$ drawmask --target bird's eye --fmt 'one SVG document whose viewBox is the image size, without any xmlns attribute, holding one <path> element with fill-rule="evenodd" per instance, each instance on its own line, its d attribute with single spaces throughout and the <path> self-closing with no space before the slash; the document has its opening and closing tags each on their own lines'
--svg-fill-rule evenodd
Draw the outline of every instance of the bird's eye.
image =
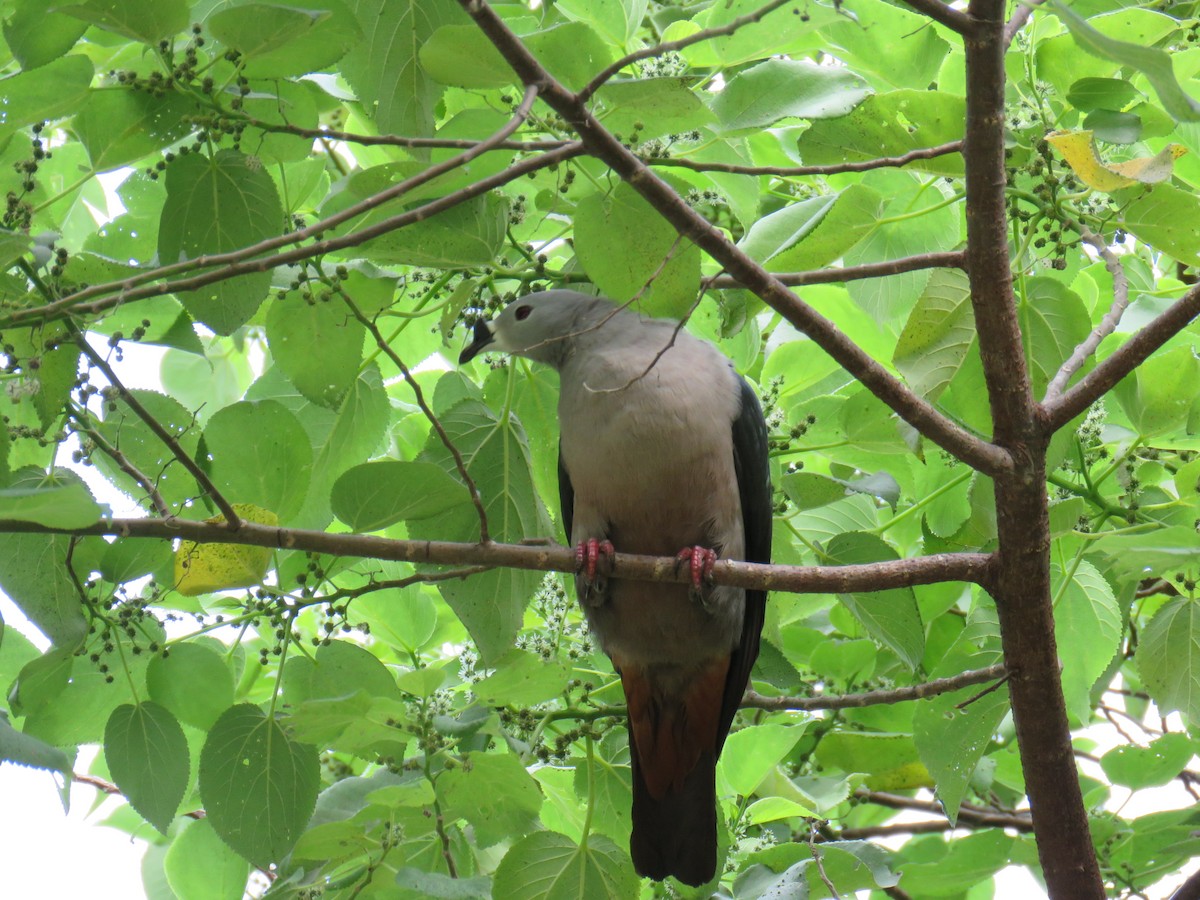
<svg viewBox="0 0 1200 900">
<path fill-rule="evenodd" d="M 525 319 L 532 313 L 532 307 L 528 305 L 522 305 L 517 307 L 515 313 L 515 317 L 519 322 Z"/>
</svg>

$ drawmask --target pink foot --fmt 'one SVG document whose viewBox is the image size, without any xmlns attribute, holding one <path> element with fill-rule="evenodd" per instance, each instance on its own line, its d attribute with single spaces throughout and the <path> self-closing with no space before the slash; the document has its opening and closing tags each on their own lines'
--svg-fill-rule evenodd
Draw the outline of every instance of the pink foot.
<svg viewBox="0 0 1200 900">
<path fill-rule="evenodd" d="M 592 538 L 580 542 L 575 548 L 576 571 L 583 575 L 588 583 L 595 582 L 598 565 L 602 558 L 607 558 L 610 564 L 615 551 L 611 541 Z"/>
<path fill-rule="evenodd" d="M 680 550 L 676 557 L 679 562 L 688 562 L 690 566 L 691 577 L 694 588 L 700 589 L 702 581 L 710 577 L 717 557 L 716 553 L 711 549 L 697 546 Z"/>
</svg>

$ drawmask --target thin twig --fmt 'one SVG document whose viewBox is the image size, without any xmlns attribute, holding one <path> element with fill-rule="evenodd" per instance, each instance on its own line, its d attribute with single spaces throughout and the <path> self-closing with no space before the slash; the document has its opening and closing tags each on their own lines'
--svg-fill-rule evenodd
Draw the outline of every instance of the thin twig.
<svg viewBox="0 0 1200 900">
<path fill-rule="evenodd" d="M 965 803 L 959 807 L 958 819 L 977 826 L 1011 828 L 1025 832 L 1032 832 L 1032 822 L 1028 814 L 993 810 Z M 944 811 L 939 801 L 926 800 L 885 792 L 873 791 L 861 787 L 855 793 L 855 797 L 874 804 L 896 809 L 908 809 L 944 815 Z"/>
<path fill-rule="evenodd" d="M 396 365 L 412 392 L 419 407 L 437 434 L 443 445 L 452 456 L 456 468 L 466 486 L 478 516 L 480 525 L 480 543 L 486 544 L 490 541 L 487 514 L 478 487 L 468 471 L 467 466 L 460 452 L 427 402 L 422 390 L 408 368 L 396 352 L 392 349 L 374 321 L 368 318 L 346 292 L 339 286 L 339 293 L 355 317 L 370 333 L 381 351 Z"/>
<path fill-rule="evenodd" d="M 684 157 L 652 157 L 644 160 L 647 165 L 662 167 L 677 167 L 699 172 L 713 172 L 759 176 L 804 177 L 868 171 L 881 168 L 900 167 L 914 161 L 931 159 L 961 151 L 963 142 L 956 140 L 932 147 L 915 149 L 902 155 L 824 165 L 792 166 L 754 166 L 696 160 Z"/>
<path fill-rule="evenodd" d="M 819 876 L 834 900 L 840 900 L 841 896 L 826 872 L 823 865 L 822 855 L 817 845 L 817 830 L 814 823 L 810 823 L 808 844 Z"/>
<path fill-rule="evenodd" d="M 1046 0 L 1022 0 L 1014 11 L 1013 16 L 1005 25 L 1003 35 L 1005 48 L 1009 47 L 1017 34 L 1031 17 L 1035 7 L 1040 6 Z"/>
<path fill-rule="evenodd" d="M 921 699 L 946 693 L 1007 676 L 1003 663 L 985 668 L 967 671 L 960 674 L 915 685 L 860 693 L 823 697 L 767 697 L 749 690 L 742 701 L 742 707 L 773 711 L 792 710 L 811 711 L 827 709 L 831 710 L 864 707 L 873 705 L 897 703 Z"/>
<path fill-rule="evenodd" d="M 178 441 L 141 403 L 123 384 L 107 361 L 91 346 L 86 337 L 73 322 L 68 321 L 68 328 L 78 346 L 91 363 L 102 372 L 109 383 L 128 407 L 155 435 L 169 449 L 172 454 L 196 480 L 198 484 L 222 513 L 230 529 L 235 531 L 242 525 L 242 520 L 230 503 L 220 492 L 200 465 L 182 446 Z"/>
<path fill-rule="evenodd" d="M 858 280 L 882 277 L 931 268 L 954 268 L 965 269 L 966 259 L 963 251 L 948 251 L 923 254 L 887 261 L 852 266 L 787 273 L 775 273 L 773 277 L 781 283 L 791 287 L 831 283 L 843 283 Z M 712 279 L 713 286 L 720 289 L 744 287 L 737 279 L 728 275 L 721 275 Z"/>
<path fill-rule="evenodd" d="M 1192 287 L 1178 300 L 1150 322 L 1095 367 L 1082 379 L 1056 399 L 1043 404 L 1045 427 L 1050 431 L 1056 430 L 1069 422 L 1136 368 L 1169 340 L 1185 328 L 1200 312 L 1200 284 Z"/>
<path fill-rule="evenodd" d="M 661 43 L 630 53 L 611 64 L 591 79 L 577 95 L 578 102 L 584 103 L 601 87 L 616 74 L 629 65 L 644 59 L 660 56 L 666 53 L 678 51 L 687 47 L 716 37 L 727 36 L 745 26 L 759 21 L 771 12 L 783 6 L 792 0 L 771 0 L 763 6 L 752 12 L 734 19 L 725 25 L 697 31 L 681 39 Z"/>
<path fill-rule="evenodd" d="M 1119 259 L 1102 238 L 1085 225 L 1079 224 L 1081 240 L 1094 248 L 1101 257 L 1113 280 L 1113 301 L 1108 311 L 1083 342 L 1076 347 L 1069 358 L 1061 366 L 1047 386 L 1043 403 L 1053 401 L 1061 395 L 1072 376 L 1076 374 L 1093 354 L 1103 339 L 1114 332 L 1129 304 L 1129 282 Z"/>
<path fill-rule="evenodd" d="M 82 302 L 93 297 L 113 294 L 116 303 L 190 288 L 193 283 L 185 280 L 153 286 L 162 289 L 147 293 L 138 292 L 137 286 L 146 282 L 208 267 L 226 267 L 225 272 L 263 271 L 285 262 L 308 258 L 342 246 L 353 246 L 363 242 L 364 238 L 341 244 L 351 234 L 332 241 L 318 241 L 311 247 L 285 253 L 260 261 L 258 266 L 235 267 L 263 253 L 322 235 L 333 228 L 404 194 L 423 184 L 472 160 L 515 131 L 525 120 L 536 96 L 536 88 L 529 87 L 509 122 L 489 138 L 477 143 L 466 151 L 421 172 L 307 227 L 230 252 L 200 256 L 143 272 L 121 281 L 93 285 L 39 308 L 15 311 L 5 318 L 3 324 L 19 324 L 25 321 L 47 321 L 70 309 L 96 311 L 115 303 L 86 305 Z M 372 237 L 399 226 L 377 231 L 378 225 L 373 229 L 364 229 L 359 235 L 369 232 Z M 456 191 L 454 204 L 474 195 Z M 422 208 L 440 211 L 444 206 L 435 206 L 436 200 Z M 424 216 L 409 219 L 404 225 L 433 214 L 427 211 Z M 518 163 L 505 172 L 513 172 L 519 167 Z M 327 248 L 305 253 L 323 245 Z M 195 284 L 201 286 L 217 278 Z M 389 221 L 406 218 L 398 215 Z M 561 153 L 570 144 L 555 151 Z"/>
<path fill-rule="evenodd" d="M 115 446 L 108 441 L 88 420 L 86 411 L 72 408 L 67 412 L 70 416 L 98 449 L 112 460 L 120 470 L 126 473 L 143 489 L 154 508 L 163 519 L 170 518 L 173 514 L 153 480 L 139 469 Z"/>
</svg>

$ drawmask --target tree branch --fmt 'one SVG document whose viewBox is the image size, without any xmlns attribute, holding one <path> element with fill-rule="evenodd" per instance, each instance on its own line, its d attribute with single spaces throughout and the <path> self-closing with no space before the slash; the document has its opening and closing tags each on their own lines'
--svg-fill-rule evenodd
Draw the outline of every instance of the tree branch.
<svg viewBox="0 0 1200 900">
<path fill-rule="evenodd" d="M 192 268 L 222 264 L 221 268 L 188 278 L 126 289 L 117 284 L 118 293 L 93 301 L 64 306 L 69 297 L 45 306 L 16 311 L 0 317 L 0 328 L 53 321 L 74 314 L 94 314 L 140 299 L 199 288 L 249 272 L 267 271 L 280 265 L 302 261 L 348 247 L 359 245 L 375 237 L 424 220 L 528 173 L 566 160 L 582 152 L 581 144 L 575 143 L 545 154 L 517 162 L 501 172 L 423 205 L 341 237 L 321 240 L 267 257 L 250 259 L 262 245 L 289 242 L 281 237 L 230 253 L 198 258 L 182 265 Z M 423 173 L 403 183 L 412 188 L 414 181 L 425 180 Z M 93 289 L 89 289 L 70 296 L 77 297 Z"/>
<path fill-rule="evenodd" d="M 842 283 L 858 280 L 881 277 L 930 268 L 965 268 L 965 254 L 961 251 L 949 251 L 924 254 L 876 263 L 870 263 L 854 266 L 787 273 L 777 273 L 773 276 L 781 283 L 790 286 L 801 286 L 830 283 Z M 735 277 L 723 275 L 711 280 L 711 286 L 724 289 L 744 287 Z"/>
<path fill-rule="evenodd" d="M 910 686 L 852 694 L 823 697 L 768 697 L 749 690 L 742 701 L 741 707 L 775 711 L 793 710 L 797 711 L 834 710 L 897 703 L 927 698 L 1004 677 L 1007 671 L 1002 663 L 986 668 L 966 671 L 961 674 Z"/>
<path fill-rule="evenodd" d="M 1113 303 L 1101 321 L 1095 326 L 1086 339 L 1077 346 L 1071 355 L 1062 365 L 1047 386 L 1043 403 L 1053 401 L 1060 396 L 1073 375 L 1077 373 L 1094 353 L 1101 341 L 1115 330 L 1129 304 L 1129 282 L 1119 259 L 1102 238 L 1085 225 L 1078 223 L 1082 241 L 1093 247 L 1102 258 L 1108 271 L 1113 279 Z"/>
<path fill-rule="evenodd" d="M 1025 815 L 1002 812 L 998 812 L 963 802 L 959 810 L 958 819 L 976 826 L 1012 828 L 1026 832 L 1033 831 L 1031 820 Z M 939 801 L 929 801 L 886 792 L 872 791 L 861 787 L 855 793 L 855 797 L 874 804 L 896 809 L 915 810 L 944 815 L 944 811 Z"/>
<path fill-rule="evenodd" d="M 975 20 L 969 15 L 954 9 L 939 0 L 904 0 L 905 4 L 917 11 L 961 35 L 968 37 L 973 34 L 976 24 Z"/>
<path fill-rule="evenodd" d="M 458 0 L 526 84 L 537 86 L 540 97 L 576 130 L 589 153 L 606 164 L 648 201 L 666 220 L 719 263 L 732 276 L 783 315 L 823 349 L 874 394 L 926 437 L 974 468 L 991 476 L 1010 470 L 1012 462 L 1007 453 L 972 434 L 916 395 L 826 318 L 796 296 L 738 248 L 724 234 L 687 205 L 682 198 L 600 124 L 581 103 L 540 65 L 484 0 Z"/>
<path fill-rule="evenodd" d="M 576 96 L 578 103 L 586 103 L 596 91 L 621 70 L 634 62 L 676 51 L 713 38 L 730 35 L 742 27 L 759 21 L 771 12 L 783 6 L 792 0 L 772 0 L 755 11 L 736 18 L 725 25 L 701 30 L 681 39 L 662 43 L 628 54 L 607 67 L 590 80 Z"/>
<path fill-rule="evenodd" d="M 378 347 L 397 367 L 411 390 L 420 409 L 434 429 L 443 445 L 451 455 L 459 475 L 463 479 L 479 519 L 479 540 L 483 545 L 490 541 L 487 514 L 478 487 L 469 473 L 462 455 L 425 399 L 424 393 L 399 355 L 392 349 L 374 321 L 365 316 L 350 296 L 339 286 L 338 291 L 356 319 L 368 330 Z"/>
<path fill-rule="evenodd" d="M 1047 428 L 1051 431 L 1061 428 L 1107 392 L 1169 340 L 1184 329 L 1200 312 L 1200 285 L 1195 285 L 1187 293 L 1128 340 L 1063 395 L 1043 405 Z"/>
<path fill-rule="evenodd" d="M 92 365 L 102 372 L 109 383 L 118 393 L 121 399 L 170 451 L 172 455 L 196 480 L 199 486 L 218 508 L 226 520 L 229 528 L 236 531 L 242 523 L 241 518 L 211 480 L 208 475 L 175 438 L 137 399 L 123 384 L 107 361 L 92 347 L 84 335 L 73 322 L 68 322 L 68 328 L 76 343 Z"/>
<path fill-rule="evenodd" d="M 927 148 L 920 148 L 898 156 L 826 165 L 798 166 L 754 166 L 694 160 L 684 157 L 656 157 L 645 159 L 645 163 L 652 166 L 685 168 L 693 171 L 764 176 L 796 177 L 861 172 L 888 167 L 901 167 L 913 161 L 930 159 L 961 151 L 963 142 L 959 140 Z"/>
<path fill-rule="evenodd" d="M 515 164 L 495 176 L 451 194 L 453 201 L 441 198 L 365 229 L 332 240 L 317 240 L 311 245 L 256 260 L 260 254 L 319 236 L 337 226 L 377 207 L 469 162 L 512 134 L 525 120 L 536 96 L 534 88 L 527 88 L 522 102 L 506 125 L 486 140 L 475 143 L 472 148 L 307 227 L 230 252 L 202 256 L 149 270 L 120 281 L 93 285 L 40 307 L 13 311 L 0 318 L 0 327 L 39 323 L 63 318 L 68 312 L 93 313 L 137 299 L 191 289 L 251 271 L 264 271 L 278 265 L 307 259 L 335 249 L 360 244 L 371 238 L 425 218 L 530 171 L 527 160 Z M 578 153 L 577 145 L 566 144 L 541 157 L 533 157 L 541 165 L 549 165 Z M 147 282 L 209 267 L 225 267 L 195 278 L 138 288 Z M 89 304 L 83 301 L 104 296 L 105 300 Z M 391 226 L 380 231 L 389 222 Z"/>
<path fill-rule="evenodd" d="M 182 519 L 129 518 L 104 520 L 83 528 L 58 528 L 27 521 L 0 520 L 0 533 L 28 533 L 114 536 L 120 538 L 182 539 L 201 544 L 219 543 L 315 552 L 333 555 L 444 565 L 471 565 L 573 573 L 577 570 L 574 549 L 550 543 L 508 544 L 397 540 L 374 536 L 272 527 L 243 520 L 235 532 L 226 523 Z M 872 591 L 958 580 L 985 586 L 990 582 L 993 557 L 986 553 L 936 554 L 936 555 L 847 566 L 804 566 L 770 565 L 718 559 L 711 574 L 715 583 L 752 589 L 812 593 L 839 593 Z M 674 558 L 617 553 L 613 557 L 613 577 L 665 583 L 690 583 L 690 573 Z"/>
<path fill-rule="evenodd" d="M 95 445 L 97 449 L 110 458 L 119 468 L 133 479 L 145 492 L 156 512 L 163 518 L 169 518 L 174 515 L 162 496 L 153 480 L 139 469 L 116 447 L 107 440 L 88 420 L 86 410 L 75 408 L 74 404 L 70 404 L 68 415 Z"/>
</svg>

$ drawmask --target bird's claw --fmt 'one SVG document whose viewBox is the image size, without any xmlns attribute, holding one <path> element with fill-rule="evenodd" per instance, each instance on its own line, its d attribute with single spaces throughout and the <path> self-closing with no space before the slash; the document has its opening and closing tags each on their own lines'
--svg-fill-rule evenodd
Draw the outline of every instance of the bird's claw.
<svg viewBox="0 0 1200 900">
<path fill-rule="evenodd" d="M 611 566 L 613 556 L 615 551 L 611 541 L 592 538 L 579 542 L 575 548 L 576 571 L 590 584 L 596 581 L 597 571 L 600 561 L 606 559 L 606 565 Z"/>
<path fill-rule="evenodd" d="M 714 565 L 717 559 L 717 553 L 711 549 L 699 546 L 681 549 L 675 558 L 681 564 L 686 562 L 690 565 L 691 580 L 694 588 L 699 590 L 705 581 L 710 581 Z"/>
</svg>

